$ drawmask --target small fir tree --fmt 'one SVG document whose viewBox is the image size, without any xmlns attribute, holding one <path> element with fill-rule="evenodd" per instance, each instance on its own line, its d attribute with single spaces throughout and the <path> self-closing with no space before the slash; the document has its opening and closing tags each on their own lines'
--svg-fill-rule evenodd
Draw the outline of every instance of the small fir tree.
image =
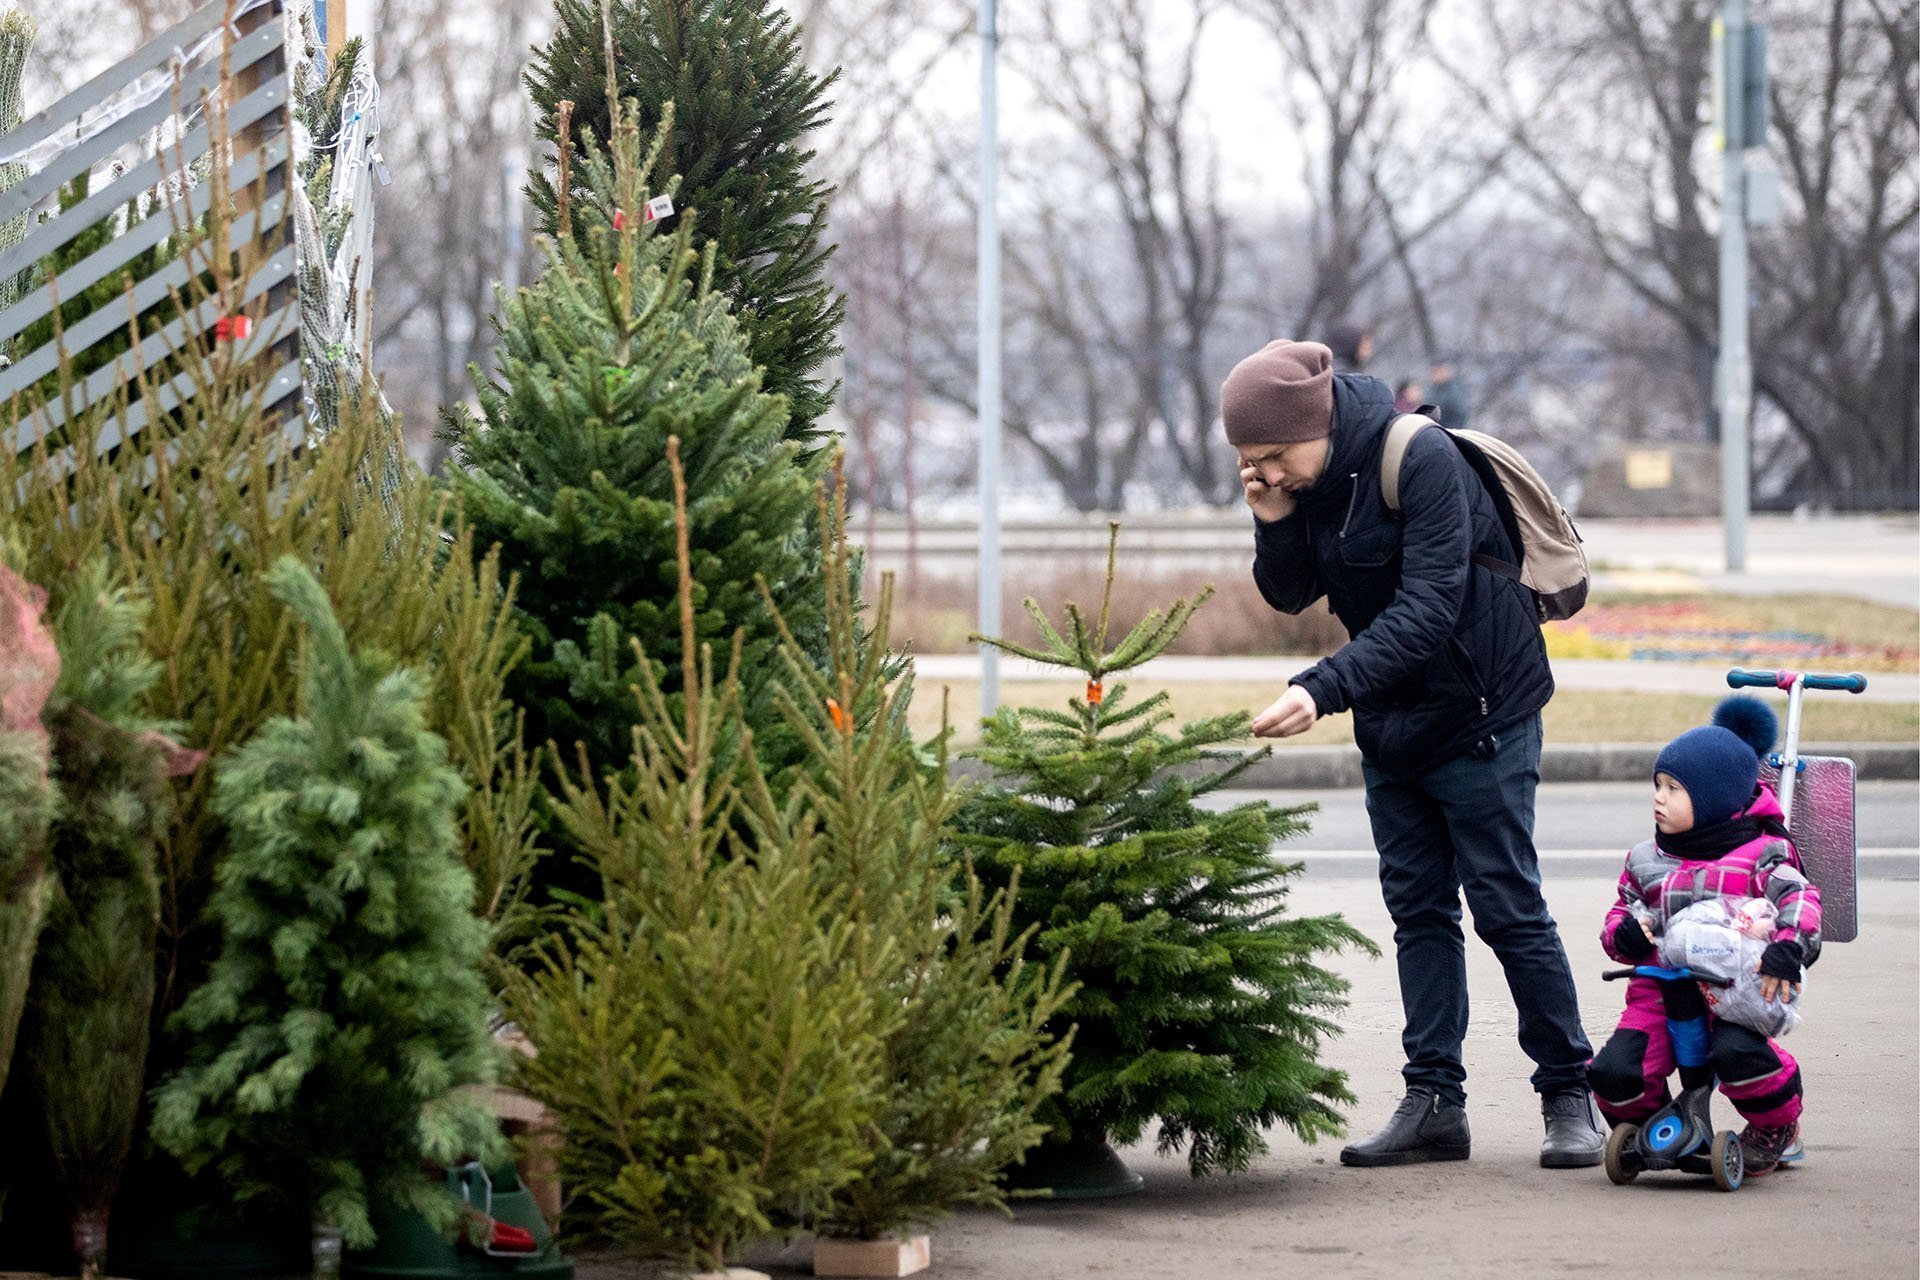
<svg viewBox="0 0 1920 1280">
<path fill-rule="evenodd" d="M 810 1224 L 822 1234 L 871 1240 L 928 1222 L 954 1203 L 1004 1205 L 998 1174 L 1042 1138 L 1038 1109 L 1058 1090 L 1068 1045 L 1054 1020 L 1067 996 L 1058 965 L 1027 965 L 1022 954 L 1029 938 L 1014 929 L 1011 893 L 986 893 L 971 869 L 947 856 L 942 839 L 958 799 L 949 786 L 944 731 L 931 752 L 919 749 L 905 730 L 912 679 L 896 678 L 888 646 L 892 582 L 884 576 L 870 631 L 862 632 L 853 561 L 846 541 L 845 485 L 838 485 L 830 509 L 822 492 L 821 523 L 831 534 L 827 560 L 829 667 L 821 671 L 790 637 L 780 650 L 787 681 L 777 693 L 779 708 L 809 749 L 787 810 L 778 813 L 762 791 L 752 825 L 764 840 L 800 822 L 813 824 L 818 871 L 839 915 L 857 925 L 854 968 L 890 1029 L 881 1040 L 875 1092 L 884 1100 L 863 1133 L 870 1155 L 862 1170 L 832 1195 Z"/>
<path fill-rule="evenodd" d="M 423 681 L 376 658 L 355 657 L 313 573 L 289 556 L 270 573 L 270 587 L 305 628 L 301 719 L 277 719 L 219 764 L 215 806 L 232 829 L 232 847 L 209 909 L 224 942 L 206 983 L 190 995 L 175 1021 L 189 1037 L 188 1065 L 157 1090 L 153 1137 L 192 1171 L 212 1167 L 241 1202 L 266 1195 L 308 1205 L 317 1224 L 337 1228 L 351 1248 L 373 1244 L 369 1199 L 417 1210 L 439 1229 L 453 1229 L 460 1205 L 421 1167 L 499 1155 L 500 1139 L 492 1115 L 454 1090 L 491 1078 L 494 1057 L 482 969 L 487 931 L 472 911 L 473 881 L 456 854 L 455 823 L 463 787 L 441 740 L 422 723 Z"/>
<path fill-rule="evenodd" d="M 628 765 L 637 713 L 631 689 L 643 679 L 632 645 L 638 640 L 665 692 L 677 697 L 684 655 L 675 613 L 674 497 L 665 441 L 679 438 L 687 483 L 695 646 L 742 634 L 741 699 L 748 722 L 761 732 L 762 763 L 775 770 L 796 755 L 768 701 L 777 631 L 754 580 L 761 576 L 796 634 L 813 638 L 820 629 L 819 545 L 809 528 L 815 467 L 780 439 L 785 408 L 765 393 L 723 299 L 706 288 L 686 229 L 661 235 L 642 216 L 647 194 L 637 126 L 622 116 L 609 154 L 583 143 L 579 189 L 537 284 L 502 299 L 500 373 L 487 379 L 476 369 L 479 417 L 459 408 L 448 419 L 458 449 L 453 481 L 480 545 L 499 544 L 505 570 L 520 575 L 518 607 L 534 648 L 509 689 L 527 712 L 533 741 L 585 742 L 590 778 Z"/>
<path fill-rule="evenodd" d="M 1373 944 L 1338 917 L 1285 918 L 1285 881 L 1300 869 L 1271 860 L 1272 845 L 1301 829 L 1300 811 L 1254 802 L 1211 813 L 1196 801 L 1230 783 L 1255 757 L 1208 750 L 1247 733 L 1245 713 L 1209 718 L 1165 734 L 1167 694 L 1128 703 L 1125 684 L 1105 687 L 1108 676 L 1144 664 L 1170 646 L 1207 595 L 1147 615 L 1109 650 L 1116 524 L 1099 615 L 1091 621 L 1069 602 L 1064 634 L 1032 598 L 1024 602 L 1043 639 L 1040 648 L 987 639 L 1012 654 L 1085 673 L 1088 689 L 1067 708 L 1002 709 L 984 724 L 979 758 L 995 775 L 970 796 L 956 822 L 958 848 L 971 854 L 988 884 L 1006 887 L 1017 873 L 1016 921 L 1038 929 L 1029 954 L 1043 963 L 1068 955 L 1068 973 L 1081 987 L 1058 1020 L 1077 1027 L 1072 1059 L 1053 1118 L 1055 1141 L 1132 1143 L 1156 1120 L 1162 1152 L 1185 1147 L 1193 1174 L 1241 1170 L 1265 1148 L 1261 1130 L 1281 1122 L 1309 1141 L 1340 1130 L 1339 1104 L 1352 1101 L 1343 1073 L 1318 1063 L 1322 1038 L 1334 1033 L 1346 983 L 1314 963 L 1320 953 Z"/>
<path fill-rule="evenodd" d="M 637 1251 L 716 1269 L 740 1243 L 772 1230 L 775 1216 L 820 1203 L 870 1158 L 862 1133 L 874 1113 L 878 1007 L 853 959 L 892 944 L 861 936 L 856 922 L 835 916 L 816 869 L 819 849 L 805 822 L 745 845 L 738 820 L 744 785 L 766 792 L 754 775 L 752 734 L 739 723 L 738 644 L 726 676 L 716 681 L 710 646 L 696 646 L 688 512 L 678 508 L 682 698 L 672 707 L 650 665 L 642 663 L 631 782 L 612 779 L 604 796 L 583 761 L 578 777 L 563 777 L 558 814 L 601 869 L 605 902 L 546 943 L 540 962 L 508 988 L 506 1007 L 537 1051 L 515 1063 L 520 1086 L 551 1109 L 564 1137 L 559 1166 L 583 1225 Z M 677 442 L 669 442 L 670 465 L 678 478 Z"/>
<path fill-rule="evenodd" d="M 830 246 L 822 244 L 830 186 L 808 174 L 811 135 L 828 121 L 828 90 L 838 73 L 818 76 L 806 67 L 799 27 L 780 4 L 768 0 L 557 0 L 553 36 L 536 53 L 525 79 L 540 114 L 539 135 L 563 151 L 612 133 L 615 97 L 645 134 L 659 129 L 663 145 L 650 158 L 644 177 L 658 191 L 678 175 L 676 198 L 699 243 L 713 251 L 713 286 L 737 315 L 750 363 L 764 369 L 764 389 L 788 402 L 783 436 L 811 448 L 822 440 L 818 422 L 834 398 L 819 371 L 835 354 L 844 301 L 824 279 Z M 570 172 L 563 164 L 553 180 L 537 173 L 528 191 L 550 232 L 563 226 L 561 188 Z"/>
<path fill-rule="evenodd" d="M 35 969 L 24 1043 L 53 1166 L 53 1181 L 66 1210 L 83 1278 L 100 1276 L 107 1249 L 109 1213 L 132 1143 L 144 1091 L 159 912 L 156 848 L 171 813 L 168 772 L 190 770 L 197 760 L 161 735 L 171 727 L 148 721 L 140 711 L 161 669 L 141 648 L 147 607 L 113 580 L 105 561 L 94 561 L 65 586 L 52 621 L 62 657 L 61 676 L 46 711 L 62 808 L 49 839 L 49 862 L 56 884 Z"/>
</svg>

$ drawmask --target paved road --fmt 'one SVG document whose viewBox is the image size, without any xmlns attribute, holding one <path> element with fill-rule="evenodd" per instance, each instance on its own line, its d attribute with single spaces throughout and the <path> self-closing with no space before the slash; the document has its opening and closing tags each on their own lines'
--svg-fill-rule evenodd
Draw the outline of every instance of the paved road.
<svg viewBox="0 0 1920 1280">
<path fill-rule="evenodd" d="M 1549 875 L 1616 874 L 1625 851 L 1651 832 L 1651 788 L 1637 783 L 1573 783 L 1541 786 L 1536 803 L 1536 841 Z M 1280 845 L 1278 856 L 1305 861 L 1315 876 L 1375 876 L 1376 863 L 1363 792 L 1357 788 L 1319 791 L 1234 792 L 1207 798 L 1215 808 L 1256 798 L 1279 804 L 1316 803 L 1309 831 Z M 1861 783 L 1856 794 L 1856 836 L 1864 876 L 1920 877 L 1920 791 L 1910 782 Z"/>
</svg>

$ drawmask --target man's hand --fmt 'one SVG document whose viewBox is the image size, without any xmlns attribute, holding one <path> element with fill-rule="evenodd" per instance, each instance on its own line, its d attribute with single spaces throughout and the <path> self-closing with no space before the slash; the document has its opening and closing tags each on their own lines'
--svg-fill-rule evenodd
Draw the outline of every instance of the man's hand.
<svg viewBox="0 0 1920 1280">
<path fill-rule="evenodd" d="M 1254 718 L 1252 727 L 1255 737 L 1285 737 L 1297 735 L 1312 727 L 1319 717 L 1317 707 L 1310 693 L 1301 685 L 1290 685 L 1282 696 L 1267 709 Z"/>
<path fill-rule="evenodd" d="M 1802 984 L 1764 974 L 1761 979 L 1760 988 L 1764 1002 L 1772 1003 L 1777 997 L 1784 1002 L 1798 995 Z"/>
<path fill-rule="evenodd" d="M 1240 473 L 1246 500 L 1255 517 L 1264 523 L 1273 523 L 1294 514 L 1296 499 L 1284 489 L 1266 484 L 1261 478 L 1258 469 L 1251 465 L 1242 465 Z"/>
</svg>

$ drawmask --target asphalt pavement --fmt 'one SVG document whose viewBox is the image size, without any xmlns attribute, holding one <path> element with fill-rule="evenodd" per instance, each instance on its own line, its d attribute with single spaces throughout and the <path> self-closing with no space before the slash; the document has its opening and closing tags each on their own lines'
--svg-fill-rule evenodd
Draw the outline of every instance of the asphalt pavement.
<svg viewBox="0 0 1920 1280">
<path fill-rule="evenodd" d="M 1601 1169 L 1546 1171 L 1536 1164 L 1541 1122 L 1499 964 L 1471 934 L 1467 946 L 1473 1004 L 1467 1048 L 1472 1157 L 1464 1163 L 1356 1170 L 1338 1164 L 1339 1140 L 1307 1145 L 1285 1130 L 1269 1133 L 1270 1151 L 1242 1174 L 1194 1180 L 1178 1154 L 1159 1154 L 1150 1141 L 1122 1152 L 1147 1183 L 1143 1193 L 1110 1201 L 1023 1202 L 1011 1216 L 966 1209 L 934 1227 L 931 1280 L 1262 1280 L 1298 1276 L 1327 1280 L 1504 1280 L 1631 1275 L 1717 1280 L 1826 1275 L 1897 1280 L 1920 1272 L 1920 1031 L 1914 997 L 1920 966 L 1920 882 L 1872 878 L 1861 885 L 1862 931 L 1857 942 L 1830 946 L 1808 978 L 1803 1022 L 1786 1043 L 1802 1065 L 1807 1101 L 1804 1164 L 1725 1195 L 1700 1176 L 1648 1173 L 1626 1188 L 1612 1185 Z M 1367 1133 L 1389 1114 L 1401 1094 L 1398 989 L 1391 953 L 1391 926 L 1370 879 L 1322 873 L 1311 857 L 1287 904 L 1293 914 L 1339 912 L 1383 946 L 1382 958 L 1342 954 L 1327 963 L 1351 982 L 1350 997 L 1322 1059 L 1347 1072 L 1358 1102 L 1348 1110 L 1354 1132 Z M 1597 1045 L 1609 1034 L 1621 1008 L 1621 990 L 1598 976 L 1609 964 L 1594 938 L 1614 891 L 1612 877 L 1558 875 L 1549 863 L 1545 892 L 1567 942 L 1588 1037 Z M 805 1238 L 758 1248 L 744 1260 L 781 1280 L 808 1274 Z M 642 1272 L 604 1262 L 581 1268 L 581 1280 L 624 1280 Z M 1739 1127 L 1723 1098 L 1712 1108 L 1718 1126 Z"/>
</svg>

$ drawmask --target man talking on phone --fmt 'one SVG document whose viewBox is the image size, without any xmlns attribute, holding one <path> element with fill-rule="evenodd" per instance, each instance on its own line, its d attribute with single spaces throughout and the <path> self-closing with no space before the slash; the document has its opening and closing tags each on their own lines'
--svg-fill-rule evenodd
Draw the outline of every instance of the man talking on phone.
<svg viewBox="0 0 1920 1280">
<path fill-rule="evenodd" d="M 1532 834 L 1544 708 L 1554 688 L 1531 591 L 1477 562 L 1476 555 L 1517 562 L 1490 494 L 1444 430 L 1415 433 L 1401 463 L 1399 512 L 1389 510 L 1381 492 L 1381 452 L 1394 412 L 1391 388 L 1369 375 L 1334 372 L 1332 352 L 1319 343 L 1278 340 L 1238 363 L 1221 388 L 1222 417 L 1254 520 L 1254 580 L 1272 608 L 1293 615 L 1324 597 L 1351 637 L 1338 651 L 1293 677 L 1285 691 L 1252 721 L 1256 736 L 1279 738 L 1304 733 L 1322 716 L 1352 712 L 1385 903 L 1391 915 L 1404 1014 L 1405 1096 L 1383 1128 L 1343 1149 L 1342 1163 L 1366 1167 L 1469 1158 L 1463 1054 L 1469 1012 L 1461 893 L 1479 936 L 1500 960 L 1518 1016 L 1518 1043 L 1532 1061 L 1546 1129 L 1539 1162 L 1550 1169 L 1600 1164 L 1605 1138 L 1585 1080 L 1590 1052 L 1564 947 L 1544 901 Z"/>
</svg>

